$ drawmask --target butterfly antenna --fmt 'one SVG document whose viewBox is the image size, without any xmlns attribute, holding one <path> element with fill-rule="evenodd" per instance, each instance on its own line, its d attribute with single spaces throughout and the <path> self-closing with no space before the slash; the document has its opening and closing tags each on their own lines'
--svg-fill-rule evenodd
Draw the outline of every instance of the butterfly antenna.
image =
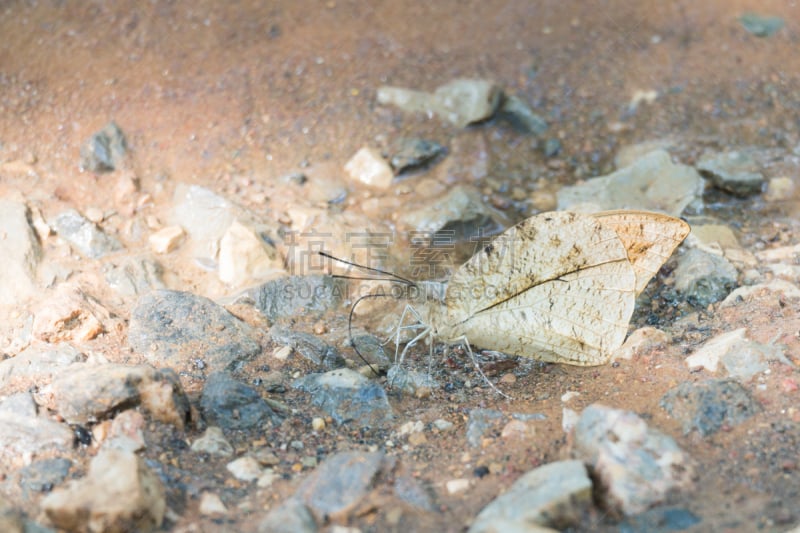
<svg viewBox="0 0 800 533">
<path fill-rule="evenodd" d="M 367 294 L 361 296 L 355 301 L 351 307 L 348 320 L 348 336 L 351 344 L 354 350 L 361 360 L 368 366 L 375 376 L 379 376 L 379 373 L 359 350 L 353 337 L 352 324 L 354 312 L 358 304 L 363 300 L 367 298 L 385 297 L 385 294 Z"/>
<path fill-rule="evenodd" d="M 416 283 L 408 279 L 387 271 L 371 267 L 366 266 L 339 258 L 322 251 L 318 251 L 319 255 L 356 268 L 362 270 L 362 271 L 373 272 L 389 277 L 392 281 L 411 286 Z M 362 278 L 350 276 L 333 274 L 332 277 L 343 279 L 368 280 L 382 280 L 385 278 Z"/>
</svg>

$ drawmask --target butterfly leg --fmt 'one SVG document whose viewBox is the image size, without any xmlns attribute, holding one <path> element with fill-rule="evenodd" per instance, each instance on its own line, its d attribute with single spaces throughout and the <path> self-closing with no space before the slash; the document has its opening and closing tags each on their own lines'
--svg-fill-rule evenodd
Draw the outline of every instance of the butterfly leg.
<svg viewBox="0 0 800 533">
<path fill-rule="evenodd" d="M 480 367 L 470 345 L 469 341 L 465 335 L 460 336 L 452 340 L 464 346 L 476 370 L 486 383 L 497 393 L 507 399 L 512 399 L 511 397 L 500 390 L 489 380 Z"/>
</svg>

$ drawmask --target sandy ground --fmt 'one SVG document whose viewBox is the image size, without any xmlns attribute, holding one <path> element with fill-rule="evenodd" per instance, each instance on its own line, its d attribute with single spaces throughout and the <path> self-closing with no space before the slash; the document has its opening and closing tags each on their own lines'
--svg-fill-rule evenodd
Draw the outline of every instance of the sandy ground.
<svg viewBox="0 0 800 533">
<path fill-rule="evenodd" d="M 491 203 L 505 208 L 511 221 L 534 213 L 531 204 L 507 202 L 492 180 L 533 190 L 556 190 L 560 185 L 610 172 L 618 148 L 651 139 L 673 139 L 673 156 L 691 165 L 705 147 L 755 146 L 789 153 L 800 142 L 799 7 L 787 1 L 634 2 L 630 1 L 500 1 L 378 2 L 336 1 L 142 2 L 0 2 L 0 196 L 23 198 L 49 218 L 67 208 L 117 210 L 103 225 L 123 237 L 131 252 L 146 248 L 146 240 L 130 238 L 131 220 L 165 216 L 177 183 L 199 184 L 280 220 L 293 200 L 278 178 L 310 164 L 341 168 L 359 147 L 414 133 L 447 144 L 457 134 L 453 127 L 423 116 L 409 116 L 375 104 L 376 87 L 387 83 L 429 90 L 456 77 L 486 77 L 523 98 L 551 124 L 550 132 L 564 147 L 554 159 L 544 159 L 540 144 L 498 124 L 472 132 L 489 157 L 488 173 L 477 181 Z M 532 373 L 507 388 L 515 400 L 507 404 L 484 389 L 470 396 L 471 403 L 549 415 L 534 442 L 524 445 L 501 443 L 480 451 L 480 464 L 503 463 L 503 475 L 488 478 L 465 496 L 444 498 L 443 517 L 465 525 L 474 512 L 530 467 L 562 458 L 565 438 L 560 428 L 560 395 L 571 389 L 582 393 L 576 409 L 597 401 L 651 414 L 650 423 L 674 436 L 704 467 L 694 493 L 675 496 L 675 502 L 704 518 L 697 531 L 784 531 L 797 521 L 797 447 L 800 443 L 795 394 L 778 385 L 795 370 L 781 367 L 769 377 L 758 399 L 767 407 L 765 416 L 705 439 L 682 435 L 680 427 L 657 406 L 663 392 L 685 378 L 682 358 L 710 334 L 747 325 L 754 340 L 785 343 L 789 359 L 800 363 L 798 303 L 766 299 L 734 309 L 685 311 L 673 345 L 658 353 L 620 365 L 587 369 L 555 366 Z M 776 242 L 792 243 L 798 205 L 793 197 L 777 205 L 725 197 L 707 202 L 708 211 L 738 230 L 741 242 L 754 250 Z M 98 176 L 80 169 L 79 146 L 111 119 L 122 127 L 132 150 L 127 171 L 141 182 L 130 213 L 120 209 L 118 173 Z M 413 450 L 409 467 L 435 486 L 463 474 L 461 440 L 455 438 Z M 392 209 L 367 215 L 387 226 L 417 198 L 413 184 L 379 193 L 354 188 L 339 209 L 361 212 L 376 197 Z M 748 10 L 783 17 L 787 27 L 768 39 L 745 33 L 736 18 Z M 205 282 L 165 260 L 169 286 L 222 297 L 225 287 Z M 403 413 L 434 419 L 437 413 L 463 414 L 463 406 L 441 397 L 432 401 L 404 400 Z M 112 360 L 123 348 L 129 302 L 108 303 L 122 318 L 119 334 L 98 342 Z M 291 493 L 294 480 L 277 483 L 271 506 Z M 21 301 L 3 311 L 11 324 L 28 304 Z M 655 91 L 655 101 L 630 107 L 635 95 Z M 611 527 L 604 516 L 587 517 L 586 528 Z M 325 442 L 330 448 L 354 436 L 343 433 Z M 192 513 L 185 514 L 178 527 L 190 527 Z M 638 312 L 635 326 L 646 323 L 645 313 Z M 97 273 L 87 266 L 81 280 Z"/>
</svg>

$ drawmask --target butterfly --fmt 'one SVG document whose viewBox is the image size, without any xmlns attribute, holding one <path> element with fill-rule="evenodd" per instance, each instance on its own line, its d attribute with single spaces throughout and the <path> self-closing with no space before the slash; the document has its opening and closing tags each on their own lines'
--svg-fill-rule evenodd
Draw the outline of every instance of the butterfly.
<svg viewBox="0 0 800 533">
<path fill-rule="evenodd" d="M 680 219 L 663 214 L 643 211 L 620 210 L 586 214 L 567 212 L 549 212 L 533 216 L 506 230 L 458 268 L 447 283 L 428 282 L 414 283 L 415 296 L 401 316 L 400 324 L 409 313 L 418 322 L 398 329 L 396 341 L 399 348 L 401 329 L 413 329 L 416 336 L 407 343 L 400 358 L 420 339 L 469 345 L 547 362 L 587 366 L 607 363 L 625 340 L 636 298 L 690 232 L 690 226 Z"/>
</svg>

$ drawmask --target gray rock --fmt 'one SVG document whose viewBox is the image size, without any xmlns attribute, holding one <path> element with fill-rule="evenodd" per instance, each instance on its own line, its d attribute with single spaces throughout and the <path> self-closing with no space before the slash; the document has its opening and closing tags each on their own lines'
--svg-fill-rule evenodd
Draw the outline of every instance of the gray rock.
<svg viewBox="0 0 800 533">
<path fill-rule="evenodd" d="M 283 318 L 293 318 L 300 314 L 321 314 L 327 311 L 341 306 L 347 294 L 347 288 L 343 280 L 323 275 L 312 275 L 310 276 L 289 276 L 270 281 L 249 290 L 244 293 L 240 299 L 252 301 L 254 306 L 271 321 Z"/>
<path fill-rule="evenodd" d="M 347 369 L 339 369 L 320 374 L 310 374 L 300 378 L 294 382 L 293 387 L 308 393 L 312 395 L 312 403 L 330 415 L 337 424 L 342 424 L 352 422 L 361 427 L 379 427 L 391 421 L 393 415 L 384 389 L 357 372 Z"/>
<path fill-rule="evenodd" d="M 559 210 L 565 210 L 588 204 L 596 211 L 625 208 L 661 211 L 678 217 L 687 205 L 702 195 L 704 185 L 701 177 L 695 169 L 686 165 L 674 164 L 666 151 L 656 150 L 642 157 L 631 165 L 606 176 L 591 179 L 581 184 L 562 188 L 557 194 Z"/>
<path fill-rule="evenodd" d="M 592 502 L 592 483 L 582 462 L 577 460 L 553 462 L 528 472 L 518 479 L 507 491 L 487 505 L 478 515 L 468 533 L 491 533 L 503 531 L 528 531 L 528 526 L 540 526 L 562 529 L 577 525 L 584 513 L 588 512 Z"/>
<path fill-rule="evenodd" d="M 358 350 L 358 354 L 360 354 L 361 362 L 370 365 L 377 370 L 387 370 L 391 365 L 391 360 L 387 355 L 381 340 L 372 335 L 366 334 L 356 335 L 352 338 L 352 346 Z"/>
<path fill-rule="evenodd" d="M 435 512 L 436 508 L 433 501 L 430 493 L 421 483 L 418 479 L 407 475 L 401 475 L 396 478 L 393 487 L 396 496 L 406 503 L 421 510 L 431 512 Z"/>
<path fill-rule="evenodd" d="M 189 413 L 189 403 L 182 389 L 177 375 L 170 369 L 156 369 L 147 365 L 99 364 L 75 363 L 60 372 L 50 384 L 40 389 L 36 397 L 38 403 L 56 412 L 71 424 L 83 424 L 111 417 L 118 411 L 139 405 L 146 409 L 154 419 L 183 428 Z"/>
<path fill-rule="evenodd" d="M 34 292 L 37 267 L 41 258 L 41 247 L 31 221 L 31 214 L 27 206 L 21 203 L 5 200 L 0 200 L 0 233 L 3 237 L 0 241 L 0 255 L 3 259 L 3 273 L 0 277 L 0 302 L 16 302 L 29 297 Z"/>
<path fill-rule="evenodd" d="M 104 265 L 105 280 L 112 289 L 122 296 L 136 296 L 144 294 L 153 290 L 166 288 L 162 280 L 163 268 L 158 262 L 148 257 L 127 257 L 119 265 Z"/>
<path fill-rule="evenodd" d="M 308 360 L 319 366 L 329 369 L 333 369 L 344 366 L 344 360 L 335 348 L 322 340 L 315 336 L 304 332 L 294 331 L 274 325 L 270 330 L 270 336 L 276 344 L 290 346 L 298 353 Z"/>
<path fill-rule="evenodd" d="M 491 409 L 487 409 L 475 408 L 470 411 L 467 423 L 466 434 L 467 443 L 473 447 L 479 447 L 486 432 L 491 428 L 498 427 L 500 422 L 505 416 L 499 411 Z"/>
<path fill-rule="evenodd" d="M 290 498 L 277 507 L 271 510 L 259 524 L 258 529 L 258 533 L 316 533 L 318 530 L 315 520 L 307 506 L 301 501 L 295 498 Z"/>
<path fill-rule="evenodd" d="M 548 125 L 545 119 L 535 113 L 525 101 L 518 97 L 513 95 L 505 95 L 500 108 L 497 114 L 498 118 L 506 120 L 512 124 L 517 130 L 540 137 L 544 135 L 548 129 Z"/>
<path fill-rule="evenodd" d="M 197 367 L 218 371 L 236 368 L 241 362 L 257 355 L 262 350 L 256 332 L 248 325 L 235 317 L 222 307 L 204 297 L 185 292 L 157 290 L 140 297 L 132 312 L 128 336 L 129 342 L 134 351 L 144 355 L 153 365 L 190 371 Z"/>
<path fill-rule="evenodd" d="M 319 522 L 344 520 L 357 505 L 372 489 L 375 481 L 380 473 L 390 473 L 395 463 L 382 452 L 347 451 L 338 453 L 328 458 L 313 471 L 299 486 L 294 497 L 305 503 Z"/>
<path fill-rule="evenodd" d="M 639 416 L 632 412 L 594 404 L 583 410 L 574 431 L 574 454 L 588 465 L 601 490 L 600 496 L 607 508 L 627 515 L 641 512 L 665 500 L 672 491 L 691 488 L 695 469 L 690 458 L 671 437 L 649 427 Z"/>
<path fill-rule="evenodd" d="M 432 240 L 449 238 L 451 242 L 467 240 L 471 237 L 479 235 L 490 235 L 499 231 L 504 227 L 505 216 L 483 203 L 480 192 L 471 187 L 461 185 L 452 188 L 443 196 L 430 201 L 417 208 L 412 208 L 399 216 L 399 220 L 402 224 L 411 229 L 428 235 Z"/>
<path fill-rule="evenodd" d="M 445 148 L 436 142 L 418 138 L 401 138 L 395 145 L 390 156 L 390 164 L 395 173 L 399 174 L 405 171 L 419 167 L 430 162 L 445 152 Z"/>
<path fill-rule="evenodd" d="M 723 300 L 738 284 L 738 271 L 728 260 L 721 256 L 713 254 L 697 249 L 692 249 L 678 258 L 678 265 L 674 272 L 675 283 L 674 287 L 675 291 L 691 304 L 698 307 L 706 307 L 710 304 Z"/>
<path fill-rule="evenodd" d="M 260 428 L 271 421 L 278 423 L 280 419 L 256 390 L 237 380 L 227 372 L 216 372 L 209 375 L 205 383 L 200 404 L 205 418 L 209 423 L 220 427 L 225 430 Z"/>
<path fill-rule="evenodd" d="M 81 148 L 81 167 L 95 173 L 109 172 L 115 170 L 124 160 L 127 150 L 127 143 L 122 131 L 116 123 L 112 121 L 101 130 L 92 135 Z"/>
<path fill-rule="evenodd" d="M 20 483 L 23 489 L 27 493 L 32 493 L 49 492 L 66 478 L 72 465 L 72 461 L 66 458 L 41 459 L 27 466 L 20 471 Z"/>
<path fill-rule="evenodd" d="M 714 186 L 739 197 L 745 197 L 760 193 L 765 182 L 765 178 L 759 170 L 759 165 L 749 153 L 735 151 L 723 153 L 705 153 L 696 166 L 703 176 L 710 179 Z"/>
<path fill-rule="evenodd" d="M 192 443 L 191 450 L 195 452 L 226 457 L 232 456 L 234 452 L 234 448 L 225 438 L 221 427 L 211 426 L 206 429 L 203 435 Z"/>
<path fill-rule="evenodd" d="M 626 518 L 620 523 L 619 528 L 620 533 L 663 533 L 686 530 L 700 523 L 701 519 L 687 509 L 683 508 L 669 507 L 657 508 Z"/>
<path fill-rule="evenodd" d="M 746 31 L 758 37 L 769 37 L 778 31 L 784 26 L 784 22 L 782 18 L 773 16 L 763 16 L 753 13 L 744 13 L 739 19 L 740 23 Z"/>
<path fill-rule="evenodd" d="M 62 343 L 57 345 L 49 344 L 37 344 L 30 346 L 15 356 L 0 362 L 0 393 L 17 379 L 33 379 L 37 381 L 49 381 L 54 374 L 60 372 L 62 368 L 76 362 L 82 362 L 85 358 L 83 354 L 69 344 Z"/>
<path fill-rule="evenodd" d="M 11 411 L 0 408 L 0 458 L 8 464 L 28 454 L 38 454 L 50 452 L 62 452 L 71 448 L 74 438 L 72 430 L 65 424 L 58 423 L 43 416 L 31 415 L 30 410 L 20 411 Z"/>
<path fill-rule="evenodd" d="M 390 386 L 403 392 L 421 398 L 430 396 L 433 391 L 439 389 L 440 383 L 427 372 L 423 372 L 415 371 L 401 365 L 392 365 L 387 374 L 387 381 Z"/>
<path fill-rule="evenodd" d="M 53 222 L 54 229 L 60 236 L 83 255 L 92 259 L 98 259 L 123 248 L 122 244 L 115 238 L 108 235 L 99 228 L 95 224 L 84 217 L 74 209 L 70 209 L 58 215 Z"/>
<path fill-rule="evenodd" d="M 560 153 L 562 149 L 561 141 L 557 138 L 551 137 L 546 140 L 544 144 L 543 151 L 545 157 L 550 158 L 554 157 Z"/>
<path fill-rule="evenodd" d="M 662 398 L 660 404 L 671 416 L 679 421 L 685 434 L 695 430 L 703 437 L 716 432 L 724 425 L 735 426 L 761 411 L 761 407 L 737 381 L 729 379 L 713 379 L 697 383 L 684 382 L 667 392 Z"/>
<path fill-rule="evenodd" d="M 37 406 L 30 392 L 21 392 L 0 398 L 0 413 L 15 414 L 24 417 L 35 417 L 38 411 Z"/>
<path fill-rule="evenodd" d="M 41 500 L 41 507 L 56 527 L 71 531 L 150 531 L 161 527 L 166 509 L 165 489 L 157 475 L 148 468 L 143 459 L 131 453 L 112 449 L 100 451 L 92 460 L 86 477 L 69 483 L 67 487 L 57 489 Z"/>
</svg>

